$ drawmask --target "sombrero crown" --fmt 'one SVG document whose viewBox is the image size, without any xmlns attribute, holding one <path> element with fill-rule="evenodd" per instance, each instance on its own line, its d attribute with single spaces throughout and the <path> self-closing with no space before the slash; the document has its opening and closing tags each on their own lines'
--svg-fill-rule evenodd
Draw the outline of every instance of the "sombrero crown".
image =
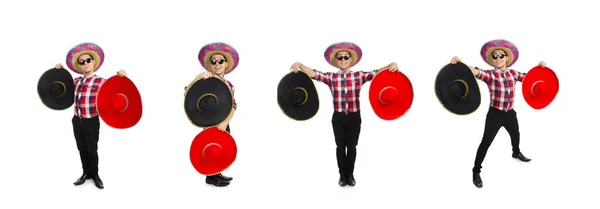
<svg viewBox="0 0 600 209">
<path fill-rule="evenodd" d="M 362 56 L 362 49 L 355 44 L 350 42 L 341 42 L 330 45 L 325 51 L 324 56 L 327 62 L 331 65 L 335 67 L 337 67 L 336 54 L 341 51 L 346 51 L 350 53 L 351 57 L 351 62 L 350 67 L 354 66 L 355 65 L 361 60 Z"/>
<path fill-rule="evenodd" d="M 199 53 L 198 58 L 201 64 L 206 70 L 211 71 L 211 65 L 210 61 L 211 57 L 215 54 L 221 54 L 227 59 L 228 65 L 224 72 L 226 74 L 232 72 L 237 66 L 239 62 L 239 56 L 237 52 L 234 48 L 227 44 L 220 42 L 212 43 L 206 45 L 201 48 Z"/>
<path fill-rule="evenodd" d="M 70 50 L 67 55 L 66 60 L 67 66 L 73 71 L 77 73 L 82 74 L 82 72 L 78 63 L 78 58 L 83 54 L 89 54 L 93 59 L 95 64 L 94 67 L 94 72 L 98 70 L 103 63 L 105 55 L 101 47 L 95 44 L 91 43 L 82 43 L 77 45 Z"/>
<path fill-rule="evenodd" d="M 493 61 L 492 54 L 495 50 L 500 49 L 504 51 L 508 56 L 508 61 L 506 67 L 510 67 L 511 66 L 517 61 L 519 56 L 519 52 L 516 46 L 510 42 L 506 40 L 502 39 L 496 39 L 498 40 L 493 40 L 489 41 L 482 46 L 481 51 L 480 53 L 485 62 L 492 66 L 494 66 Z"/>
</svg>

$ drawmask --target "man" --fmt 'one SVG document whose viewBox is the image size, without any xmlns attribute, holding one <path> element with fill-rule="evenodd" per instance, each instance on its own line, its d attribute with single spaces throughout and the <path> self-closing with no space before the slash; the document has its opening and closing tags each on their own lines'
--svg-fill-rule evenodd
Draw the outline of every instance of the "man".
<svg viewBox="0 0 600 209">
<path fill-rule="evenodd" d="M 103 183 L 98 174 L 98 147 L 100 123 L 97 110 L 96 100 L 98 92 L 100 88 L 107 79 L 100 77 L 95 74 L 103 62 L 104 54 L 101 48 L 94 44 L 90 43 L 83 43 L 72 48 L 67 56 L 67 64 L 71 70 L 82 75 L 74 79 L 75 89 L 75 99 L 74 116 L 72 119 L 73 130 L 82 165 L 83 173 L 73 184 L 78 185 L 84 184 L 87 179 L 91 179 L 95 182 L 95 186 L 100 189 L 104 188 Z M 116 75 L 122 76 L 126 76 L 125 70 L 119 70 Z M 59 63 L 54 67 L 57 69 L 62 69 L 63 65 Z"/>
<path fill-rule="evenodd" d="M 207 71 L 202 73 L 195 78 L 190 85 L 201 79 L 206 79 L 212 77 L 217 77 L 227 83 L 233 96 L 235 91 L 233 84 L 229 81 L 225 80 L 224 76 L 232 71 L 236 68 L 239 61 L 239 57 L 237 51 L 232 47 L 224 43 L 213 43 L 205 45 L 201 50 L 198 57 L 202 65 Z M 233 178 L 231 178 L 220 173 L 215 175 L 207 176 L 205 183 L 219 187 L 228 186 Z M 233 116 L 237 108 L 237 104 L 235 98 L 233 100 L 233 109 L 229 116 L 224 121 L 217 125 L 217 128 L 222 131 L 226 131 L 230 133 L 229 123 Z"/>
<path fill-rule="evenodd" d="M 476 67 L 469 67 L 476 78 L 485 82 L 488 86 L 490 94 L 490 106 L 486 118 L 483 136 L 476 155 L 475 164 L 473 168 L 473 183 L 480 189 L 483 185 L 480 175 L 482 164 L 488 149 L 501 127 L 505 127 L 511 138 L 512 150 L 512 157 L 524 162 L 528 162 L 531 160 L 523 155 L 519 147 L 520 139 L 520 135 L 516 111 L 514 109 L 515 84 L 522 81 L 526 74 L 509 68 L 512 65 L 518 60 L 519 51 L 511 42 L 504 40 L 493 40 L 484 44 L 481 51 L 482 59 L 495 68 L 491 70 L 483 70 Z M 454 64 L 461 61 L 457 56 L 452 58 L 451 63 Z M 545 63 L 542 60 L 539 64 L 540 67 L 546 67 Z"/>
<path fill-rule="evenodd" d="M 339 69 L 337 72 L 329 72 L 325 73 L 309 68 L 298 62 L 294 63 L 291 67 L 291 71 L 295 73 L 301 71 L 313 79 L 325 83 L 330 88 L 333 99 L 334 110 L 332 122 L 336 145 L 336 155 L 340 178 L 338 182 L 341 187 L 348 185 L 355 186 L 356 182 L 353 172 L 356 156 L 356 150 L 361 128 L 360 103 L 360 92 L 362 85 L 369 81 L 373 80 L 377 73 L 385 69 L 388 69 L 393 72 L 398 70 L 396 63 L 393 62 L 386 66 L 370 72 L 365 72 L 359 71 L 353 72 L 349 69 L 357 64 L 360 60 L 362 56 L 362 51 L 358 46 L 353 43 L 347 42 L 343 42 L 330 45 L 325 52 L 325 58 L 329 64 Z"/>
</svg>

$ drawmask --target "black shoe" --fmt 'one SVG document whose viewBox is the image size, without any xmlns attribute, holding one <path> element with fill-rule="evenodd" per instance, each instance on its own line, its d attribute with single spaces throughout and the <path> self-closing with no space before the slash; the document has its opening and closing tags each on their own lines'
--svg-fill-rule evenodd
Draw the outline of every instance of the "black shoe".
<svg viewBox="0 0 600 209">
<path fill-rule="evenodd" d="M 340 178 L 338 182 L 339 186 L 343 187 L 347 185 L 348 183 L 347 177 L 344 175 L 340 175 Z"/>
<path fill-rule="evenodd" d="M 476 187 L 481 188 L 483 185 L 482 180 L 479 173 L 473 173 L 473 182 Z"/>
<path fill-rule="evenodd" d="M 354 174 L 350 174 L 349 176 L 348 174 L 347 184 L 350 186 L 354 186 L 356 185 L 356 181 L 353 175 Z"/>
<path fill-rule="evenodd" d="M 89 174 L 85 173 L 83 175 L 76 180 L 73 184 L 77 186 L 80 185 L 84 184 L 86 180 L 91 178 L 91 176 Z"/>
<path fill-rule="evenodd" d="M 96 187 L 100 189 L 104 189 L 104 186 L 102 181 L 99 176 L 95 175 L 97 176 L 92 177 L 92 178 L 94 182 Z"/>
<path fill-rule="evenodd" d="M 532 160 L 528 158 L 526 158 L 522 153 L 518 152 L 520 153 L 514 153 L 513 152 L 512 157 L 518 159 L 523 162 L 528 162 Z"/>
<path fill-rule="evenodd" d="M 228 181 L 226 181 L 218 177 L 218 175 L 213 175 L 215 176 L 207 176 L 205 182 L 208 184 L 215 185 L 213 186 L 222 187 L 227 186 L 231 183 Z"/>
<path fill-rule="evenodd" d="M 233 178 L 232 177 L 224 176 L 224 175 L 220 173 L 216 175 L 218 176 L 218 177 L 223 180 L 227 181 L 231 181 Z"/>
</svg>

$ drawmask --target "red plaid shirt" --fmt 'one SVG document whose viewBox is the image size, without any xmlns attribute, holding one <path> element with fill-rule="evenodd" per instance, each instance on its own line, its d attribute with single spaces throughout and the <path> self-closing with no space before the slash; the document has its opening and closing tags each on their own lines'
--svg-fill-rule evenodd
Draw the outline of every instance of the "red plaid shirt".
<svg viewBox="0 0 600 209">
<path fill-rule="evenodd" d="M 75 104 L 74 113 L 76 117 L 83 118 L 90 118 L 94 117 L 98 115 L 97 110 L 97 106 L 96 102 L 98 92 L 100 88 L 106 80 L 95 75 L 91 77 L 84 77 L 82 76 L 74 79 L 75 89 Z"/>
<path fill-rule="evenodd" d="M 485 82 L 488 86 L 490 94 L 490 106 L 506 112 L 513 109 L 515 94 L 515 87 L 517 82 L 522 82 L 523 78 L 525 77 L 526 73 L 522 73 L 512 69 L 502 70 L 482 70 L 476 67 L 474 68 L 480 71 L 476 78 L 481 80 Z"/>
<path fill-rule="evenodd" d="M 234 86 L 233 85 L 230 81 L 226 80 L 223 77 L 222 80 L 224 80 L 228 85 L 231 91 L 231 92 L 233 99 L 233 108 L 237 110 L 237 104 L 234 96 L 235 90 Z"/>
<path fill-rule="evenodd" d="M 334 73 L 330 72 L 324 73 L 317 70 L 313 69 L 316 75 L 313 79 L 324 83 L 329 86 L 332 94 L 334 107 L 334 111 L 345 113 L 360 111 L 360 91 L 363 84 L 374 79 L 375 75 L 377 74 L 377 70 L 366 72 L 359 71 L 353 72 L 349 71 L 345 73 L 340 70 Z"/>
</svg>

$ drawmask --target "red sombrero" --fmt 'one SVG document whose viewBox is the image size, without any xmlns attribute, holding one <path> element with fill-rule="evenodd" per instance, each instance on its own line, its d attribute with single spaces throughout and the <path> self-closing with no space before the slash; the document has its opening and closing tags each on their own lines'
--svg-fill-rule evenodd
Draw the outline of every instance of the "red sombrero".
<svg viewBox="0 0 600 209">
<path fill-rule="evenodd" d="M 200 173 L 204 175 L 214 175 L 219 173 L 226 169 L 235 161 L 237 154 L 237 147 L 234 139 L 228 132 L 219 130 L 215 126 L 201 131 L 194 139 L 191 145 L 190 152 L 190 160 L 194 168 Z"/>
<path fill-rule="evenodd" d="M 134 83 L 127 77 L 115 75 L 104 82 L 98 93 L 97 102 L 97 107 L 99 115 L 106 124 L 114 128 L 124 129 L 132 127 L 140 121 L 142 114 L 142 103 L 140 94 Z"/>
<path fill-rule="evenodd" d="M 525 100 L 532 108 L 537 109 L 542 109 L 549 105 L 553 101 L 557 94 L 559 89 L 559 81 L 556 74 L 549 68 L 538 67 L 533 68 L 527 73 L 522 82 L 522 86 L 523 96 Z"/>
<path fill-rule="evenodd" d="M 396 119 L 405 114 L 412 105 L 414 94 L 412 85 L 408 77 L 399 71 L 395 72 L 391 72 L 387 70 L 378 73 L 376 77 L 372 81 L 369 91 L 369 99 L 372 107 L 377 116 L 385 120 L 391 120 Z"/>
</svg>

